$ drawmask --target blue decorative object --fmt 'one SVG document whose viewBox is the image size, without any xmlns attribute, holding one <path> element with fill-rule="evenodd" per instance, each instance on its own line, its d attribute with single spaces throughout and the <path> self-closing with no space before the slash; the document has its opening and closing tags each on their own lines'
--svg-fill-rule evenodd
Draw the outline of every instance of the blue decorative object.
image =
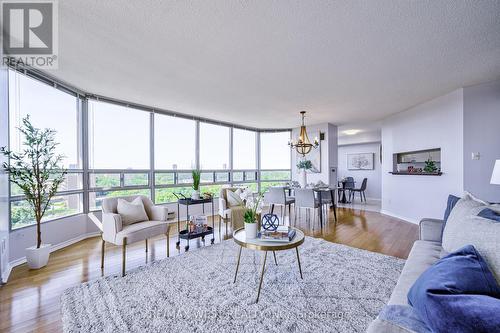
<svg viewBox="0 0 500 333">
<path fill-rule="evenodd" d="M 269 214 L 271 213 L 263 215 L 262 222 L 262 226 L 264 230 L 269 231 L 276 231 L 279 225 L 279 219 L 277 215 L 275 214 Z"/>
<path fill-rule="evenodd" d="M 500 214 L 497 212 L 488 208 L 484 208 L 478 215 L 479 216 L 488 219 L 498 222 L 500 222 Z"/>
<path fill-rule="evenodd" d="M 497 332 L 500 325 L 500 287 L 483 259 L 472 245 L 468 245 L 439 260 L 419 277 L 408 293 L 408 302 L 433 332 Z"/>
</svg>

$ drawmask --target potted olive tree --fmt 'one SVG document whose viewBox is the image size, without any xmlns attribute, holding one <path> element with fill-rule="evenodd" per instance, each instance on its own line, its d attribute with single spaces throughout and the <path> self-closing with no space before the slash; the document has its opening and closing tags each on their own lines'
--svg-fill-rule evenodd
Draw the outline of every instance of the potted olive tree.
<svg viewBox="0 0 500 333">
<path fill-rule="evenodd" d="M 196 200 L 200 199 L 200 191 L 199 189 L 201 177 L 201 171 L 199 170 L 194 170 L 192 171 L 193 187 L 193 191 L 191 197 L 191 198 Z"/>
<path fill-rule="evenodd" d="M 60 185 L 65 179 L 66 170 L 60 166 L 62 160 L 64 156 L 56 154 L 56 148 L 58 144 L 55 141 L 55 131 L 51 129 L 43 129 L 35 128 L 31 123 L 28 115 L 22 121 L 22 125 L 19 129 L 24 136 L 23 149 L 19 152 L 15 152 L 10 150 L 5 147 L 0 147 L 0 152 L 7 157 L 7 162 L 3 162 L 3 169 L 8 173 L 10 182 L 18 186 L 24 195 L 32 210 L 33 215 L 36 222 L 37 238 L 36 246 L 33 246 L 26 249 L 26 255 L 28 266 L 32 269 L 37 269 L 43 267 L 47 264 L 49 257 L 51 244 L 42 244 L 41 233 L 41 221 L 53 197 L 56 193 Z"/>
</svg>

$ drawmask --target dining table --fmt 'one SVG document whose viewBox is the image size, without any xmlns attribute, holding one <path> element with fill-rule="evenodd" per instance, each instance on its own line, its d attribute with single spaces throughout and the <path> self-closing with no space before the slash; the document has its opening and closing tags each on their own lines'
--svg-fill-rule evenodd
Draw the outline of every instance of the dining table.
<svg viewBox="0 0 500 333">
<path fill-rule="evenodd" d="M 327 186 L 323 187 L 311 187 L 310 189 L 314 191 L 317 195 L 317 199 L 321 206 L 323 200 L 322 199 L 323 194 L 329 192 L 330 192 L 330 195 L 334 212 L 334 219 L 336 223 L 337 221 L 336 209 L 335 200 L 335 191 L 337 191 L 338 187 L 332 187 Z M 323 225 L 323 216 L 322 209 L 319 209 L 318 215 L 319 215 L 320 226 L 322 229 Z M 289 196 L 292 196 L 292 193 L 294 189 L 294 187 L 288 186 L 284 189 L 289 191 L 288 192 Z"/>
</svg>

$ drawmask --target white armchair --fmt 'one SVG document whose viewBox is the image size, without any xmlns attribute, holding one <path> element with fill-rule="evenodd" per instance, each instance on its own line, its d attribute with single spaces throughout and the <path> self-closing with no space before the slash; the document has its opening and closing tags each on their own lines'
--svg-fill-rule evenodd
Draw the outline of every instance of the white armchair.
<svg viewBox="0 0 500 333">
<path fill-rule="evenodd" d="M 89 216 L 94 223 L 102 230 L 102 239 L 101 268 L 104 268 L 105 243 L 108 242 L 117 245 L 122 245 L 122 276 L 125 276 L 126 248 L 127 244 L 145 240 L 146 252 L 148 251 L 148 238 L 154 237 L 160 235 L 166 235 L 167 244 L 167 257 L 169 257 L 169 234 L 170 226 L 167 220 L 168 216 L 168 208 L 160 206 L 155 206 L 151 200 L 145 196 L 130 196 L 118 198 L 108 198 L 103 200 L 102 205 L 102 224 L 94 214 L 90 213 Z M 118 199 L 123 199 L 130 202 L 138 197 L 141 197 L 148 219 L 148 220 L 127 225 L 123 225 L 122 221 L 122 217 L 117 211 Z"/>
</svg>

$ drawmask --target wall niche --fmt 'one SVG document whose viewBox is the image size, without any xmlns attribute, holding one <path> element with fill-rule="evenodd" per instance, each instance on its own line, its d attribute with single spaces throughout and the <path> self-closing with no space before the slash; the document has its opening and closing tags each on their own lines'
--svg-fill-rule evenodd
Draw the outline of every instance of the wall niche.
<svg viewBox="0 0 500 333">
<path fill-rule="evenodd" d="M 441 168 L 441 148 L 433 148 L 424 150 L 393 153 L 393 171 L 389 173 L 396 175 L 417 175 L 438 176 L 442 175 Z"/>
</svg>

